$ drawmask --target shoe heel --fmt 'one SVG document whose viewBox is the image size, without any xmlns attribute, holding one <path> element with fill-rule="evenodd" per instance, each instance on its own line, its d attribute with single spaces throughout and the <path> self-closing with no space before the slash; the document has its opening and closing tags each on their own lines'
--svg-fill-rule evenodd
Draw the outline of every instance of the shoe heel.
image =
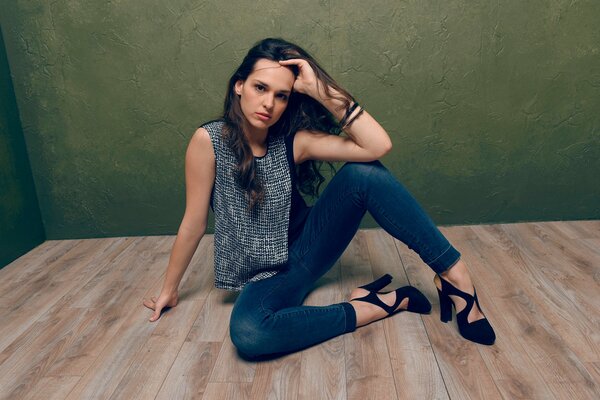
<svg viewBox="0 0 600 400">
<path fill-rule="evenodd" d="M 438 289 L 438 293 L 440 308 L 440 320 L 445 323 L 446 323 L 452 320 L 452 301 L 449 296 L 444 294 Z"/>
<path fill-rule="evenodd" d="M 459 312 L 456 313 L 456 319 L 460 334 L 465 338 L 476 343 L 487 345 L 492 345 L 495 341 L 496 337 L 493 329 L 487 318 L 480 319 L 473 322 L 468 322 L 468 315 L 476 303 L 479 310 L 483 313 L 480 306 L 475 289 L 473 295 L 471 295 L 458 289 L 444 279 L 441 279 L 442 286 L 442 290 L 438 289 L 438 293 L 440 301 L 440 318 L 442 322 L 446 322 L 452 319 L 451 311 L 453 302 L 449 295 L 454 295 L 461 298 L 466 302 L 466 306 Z"/>
<path fill-rule="evenodd" d="M 392 280 L 392 276 L 388 274 L 385 274 L 385 275 L 370 283 L 359 287 L 369 291 L 376 292 L 382 289 L 389 284 Z"/>
</svg>

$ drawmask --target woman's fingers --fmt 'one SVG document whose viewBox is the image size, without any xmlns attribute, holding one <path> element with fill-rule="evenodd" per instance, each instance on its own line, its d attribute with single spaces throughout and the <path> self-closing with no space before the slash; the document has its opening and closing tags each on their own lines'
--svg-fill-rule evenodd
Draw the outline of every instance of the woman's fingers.
<svg viewBox="0 0 600 400">
<path fill-rule="evenodd" d="M 161 309 L 160 309 L 157 307 L 155 311 L 149 320 L 151 322 L 153 322 L 160 318 Z"/>
<path fill-rule="evenodd" d="M 299 70 L 299 74 L 297 78 L 298 79 L 302 79 L 307 72 L 310 68 L 310 67 L 307 61 L 303 59 L 290 59 L 286 60 L 281 60 L 279 61 L 280 65 L 295 65 L 297 66 Z"/>
<path fill-rule="evenodd" d="M 156 303 L 153 314 L 149 320 L 151 322 L 153 322 L 160 318 L 162 309 L 166 305 L 161 303 Z"/>
<path fill-rule="evenodd" d="M 144 299 L 143 304 L 148 308 L 154 311 L 152 315 L 149 320 L 151 322 L 155 321 L 160 318 L 163 310 L 166 310 L 177 305 L 178 297 L 177 293 L 170 295 L 163 295 L 161 292 L 161 296 L 157 297 L 153 296 L 148 299 Z"/>
<path fill-rule="evenodd" d="M 279 60 L 280 65 L 297 65 L 299 69 L 299 73 L 294 83 L 293 89 L 298 92 L 306 94 L 312 96 L 316 89 L 316 76 L 314 72 L 308 62 L 304 59 L 291 59 L 287 60 Z"/>
<path fill-rule="evenodd" d="M 155 301 L 146 299 L 144 299 L 143 304 L 145 306 L 153 310 L 155 309 Z"/>
<path fill-rule="evenodd" d="M 285 60 L 278 61 L 284 65 L 294 64 L 300 66 L 304 64 L 302 63 L 307 63 L 307 61 L 303 59 L 289 59 Z"/>
</svg>

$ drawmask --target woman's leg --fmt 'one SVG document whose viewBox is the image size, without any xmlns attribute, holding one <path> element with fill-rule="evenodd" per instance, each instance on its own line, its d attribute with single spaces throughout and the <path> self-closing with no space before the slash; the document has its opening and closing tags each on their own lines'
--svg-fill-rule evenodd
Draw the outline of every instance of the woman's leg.
<svg viewBox="0 0 600 400">
<path fill-rule="evenodd" d="M 296 258 L 315 274 L 317 278 L 329 269 L 328 265 L 340 256 L 355 233 L 364 213 L 368 210 L 380 226 L 387 232 L 416 252 L 430 268 L 459 289 L 469 294 L 474 295 L 474 288 L 465 263 L 460 258 L 460 254 L 447 240 L 413 197 L 379 160 L 367 163 L 347 162 L 330 182 L 322 196 L 326 198 L 316 214 L 311 213 L 302 234 L 294 244 L 292 249 L 296 254 Z M 468 321 L 472 322 L 484 318 L 478 306 L 474 306 L 468 315 Z M 466 302 L 460 298 L 452 296 L 458 312 L 466 306 Z M 440 288 L 439 278 L 436 274 L 435 285 Z"/>
<path fill-rule="evenodd" d="M 367 209 L 385 230 L 417 252 L 425 262 L 437 272 L 443 271 L 456 263 L 460 255 L 448 242 L 408 192 L 378 160 L 370 163 L 346 163 L 333 178 L 311 210 L 300 237 L 290 246 L 288 267 L 274 277 L 247 285 L 238 298 L 232 314 L 230 329 L 232 340 L 242 353 L 251 356 L 273 353 L 294 351 L 355 329 L 357 316 L 353 306 L 347 302 L 325 307 L 300 307 L 301 303 L 315 281 L 331 268 L 343 252 L 355 234 Z"/>
<path fill-rule="evenodd" d="M 387 232 L 404 243 L 418 254 L 424 262 L 437 273 L 442 273 L 455 264 L 460 259 L 460 254 L 447 240 L 413 197 L 379 160 L 367 163 L 347 162 L 333 178 L 309 214 L 302 233 L 290 248 L 290 258 L 302 265 L 312 273 L 315 280 L 325 273 L 341 255 L 355 234 L 366 211 L 369 211 L 379 225 Z"/>
<path fill-rule="evenodd" d="M 238 297 L 232 311 L 230 323 L 230 334 L 233 343 L 246 358 L 255 358 L 259 356 L 286 353 L 299 350 L 347 332 L 355 330 L 356 324 L 355 314 L 352 307 L 348 302 L 326 306 L 300 306 L 313 283 L 311 274 L 301 266 L 288 263 L 282 270 L 272 277 L 247 284 Z"/>
</svg>

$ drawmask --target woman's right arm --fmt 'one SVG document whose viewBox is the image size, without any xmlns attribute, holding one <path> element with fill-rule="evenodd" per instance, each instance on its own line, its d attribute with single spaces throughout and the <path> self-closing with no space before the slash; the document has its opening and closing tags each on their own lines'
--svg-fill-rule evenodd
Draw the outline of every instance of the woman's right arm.
<svg viewBox="0 0 600 400">
<path fill-rule="evenodd" d="M 144 299 L 144 305 L 155 311 L 149 321 L 154 321 L 158 319 L 163 308 L 167 306 L 172 307 L 176 306 L 178 301 L 178 286 L 196 250 L 199 243 L 205 232 L 207 225 L 211 194 L 215 179 L 215 157 L 210 138 L 207 131 L 203 128 L 198 128 L 191 139 L 186 153 L 185 166 L 186 194 L 186 206 L 184 216 L 181 223 L 172 249 L 162 289 L 158 299 L 154 297 L 148 300 Z"/>
</svg>

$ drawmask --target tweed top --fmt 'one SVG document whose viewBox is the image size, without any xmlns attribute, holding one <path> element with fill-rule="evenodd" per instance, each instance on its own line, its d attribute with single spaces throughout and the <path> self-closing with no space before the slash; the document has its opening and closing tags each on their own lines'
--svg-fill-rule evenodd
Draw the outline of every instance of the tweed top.
<svg viewBox="0 0 600 400">
<path fill-rule="evenodd" d="M 247 211 L 248 203 L 245 192 L 236 184 L 233 173 L 236 163 L 235 155 L 222 136 L 223 120 L 214 120 L 202 125 L 209 133 L 215 155 L 216 173 L 211 199 L 211 206 L 215 215 L 214 254 L 215 278 L 215 287 L 230 290 L 240 291 L 248 282 L 263 279 L 274 275 L 288 261 L 288 232 L 291 202 L 292 184 L 284 137 L 280 135 L 269 135 L 267 141 L 267 153 L 261 157 L 255 157 L 256 174 L 261 178 L 265 192 L 264 203 L 256 205 L 252 212 Z"/>
</svg>

